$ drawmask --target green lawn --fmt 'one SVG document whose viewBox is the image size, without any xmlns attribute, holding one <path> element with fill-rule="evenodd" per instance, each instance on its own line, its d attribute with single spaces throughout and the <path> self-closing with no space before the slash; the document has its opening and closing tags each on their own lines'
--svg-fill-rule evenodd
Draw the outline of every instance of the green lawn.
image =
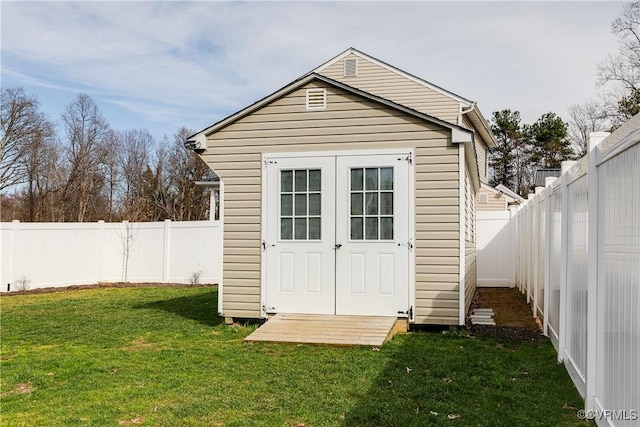
<svg viewBox="0 0 640 427">
<path fill-rule="evenodd" d="M 146 425 L 161 426 L 205 425 L 246 426 L 524 426 L 589 425 L 575 417 L 576 410 L 562 407 L 582 408 L 582 401 L 562 366 L 556 363 L 551 343 L 504 343 L 485 338 L 469 338 L 456 333 L 413 333 L 397 336 L 377 352 L 368 347 L 346 348 L 301 345 L 243 344 L 242 340 L 256 326 L 226 327 L 217 316 L 217 291 L 212 288 L 128 288 L 88 290 L 48 294 L 1 297 L 1 425 L 6 426 Z"/>
</svg>

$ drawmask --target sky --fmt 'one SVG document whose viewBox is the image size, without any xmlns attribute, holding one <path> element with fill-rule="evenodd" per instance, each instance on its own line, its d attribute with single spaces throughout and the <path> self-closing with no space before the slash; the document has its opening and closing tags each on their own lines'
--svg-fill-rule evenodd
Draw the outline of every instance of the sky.
<svg viewBox="0 0 640 427">
<path fill-rule="evenodd" d="M 618 49 L 617 37 L 611 33 L 611 22 L 622 13 L 624 2 L 482 2 L 441 2 L 423 1 L 403 2 L 325 1 L 269 2 L 236 1 L 34 2 L 0 1 L 1 28 L 1 87 L 22 86 L 27 94 L 38 96 L 42 112 L 57 123 L 65 107 L 81 93 L 91 95 L 114 130 L 147 129 L 157 138 L 172 135 L 181 125 L 198 131 L 270 94 L 351 47 L 478 103 L 479 109 L 488 120 L 493 112 L 507 108 L 520 111 L 524 123 L 534 123 L 544 112 L 555 112 L 568 121 L 567 107 L 597 97 L 596 72 L 598 63 Z"/>
</svg>

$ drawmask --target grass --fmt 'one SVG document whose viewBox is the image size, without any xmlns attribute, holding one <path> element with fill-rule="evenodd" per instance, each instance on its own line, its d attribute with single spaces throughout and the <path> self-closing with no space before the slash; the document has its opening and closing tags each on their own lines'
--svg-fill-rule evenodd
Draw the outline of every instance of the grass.
<svg viewBox="0 0 640 427">
<path fill-rule="evenodd" d="M 301 345 L 243 344 L 243 340 L 256 326 L 225 326 L 216 314 L 217 291 L 211 288 L 131 288 L 88 290 L 50 294 L 12 296 L 1 298 L 1 426 L 104 426 L 125 425 L 180 426 L 224 425 L 229 426 L 525 426 L 588 425 L 576 417 L 576 408 L 582 408 L 582 402 L 549 342 L 511 343 L 453 333 L 413 333 L 397 336 L 378 351 L 365 347 L 334 347 Z"/>
</svg>

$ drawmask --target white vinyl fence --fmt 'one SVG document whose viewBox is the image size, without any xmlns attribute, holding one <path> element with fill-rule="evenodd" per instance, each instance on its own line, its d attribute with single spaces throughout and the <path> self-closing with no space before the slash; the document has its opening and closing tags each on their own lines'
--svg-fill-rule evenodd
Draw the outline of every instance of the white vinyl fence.
<svg viewBox="0 0 640 427">
<path fill-rule="evenodd" d="M 477 227 L 477 240 L 476 244 L 477 256 L 477 287 L 515 287 L 516 270 L 516 252 L 515 248 L 516 236 L 515 221 L 512 221 L 512 217 L 515 213 L 515 208 L 508 211 L 477 211 L 476 215 Z"/>
<path fill-rule="evenodd" d="M 589 155 L 576 162 L 566 162 L 560 179 L 550 179 L 545 188 L 540 188 L 515 214 L 516 240 L 516 283 L 531 303 L 534 317 L 543 317 L 545 330 L 558 352 L 558 359 L 564 363 L 577 388 L 585 399 L 586 414 L 602 426 L 640 426 L 640 114 L 613 134 L 592 134 Z"/>
<path fill-rule="evenodd" d="M 220 258 L 221 238 L 219 221 L 174 222 L 167 220 L 163 222 L 143 223 L 106 223 L 102 221 L 94 223 L 23 223 L 16 221 L 9 223 L 0 223 L 0 291 L 17 290 L 24 284 L 28 284 L 29 289 L 106 282 L 218 283 L 220 275 L 221 263 Z"/>
</svg>

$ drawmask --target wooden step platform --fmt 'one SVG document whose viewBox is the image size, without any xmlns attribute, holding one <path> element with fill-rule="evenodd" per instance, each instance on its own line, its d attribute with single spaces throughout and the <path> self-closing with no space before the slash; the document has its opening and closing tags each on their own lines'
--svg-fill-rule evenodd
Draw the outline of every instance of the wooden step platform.
<svg viewBox="0 0 640 427">
<path fill-rule="evenodd" d="M 248 342 L 270 342 L 293 343 L 339 345 L 357 345 L 380 346 L 392 338 L 396 332 L 406 331 L 406 319 L 399 319 L 395 317 L 377 316 L 323 315 L 293 314 L 278 314 L 271 318 L 244 340 Z"/>
</svg>

